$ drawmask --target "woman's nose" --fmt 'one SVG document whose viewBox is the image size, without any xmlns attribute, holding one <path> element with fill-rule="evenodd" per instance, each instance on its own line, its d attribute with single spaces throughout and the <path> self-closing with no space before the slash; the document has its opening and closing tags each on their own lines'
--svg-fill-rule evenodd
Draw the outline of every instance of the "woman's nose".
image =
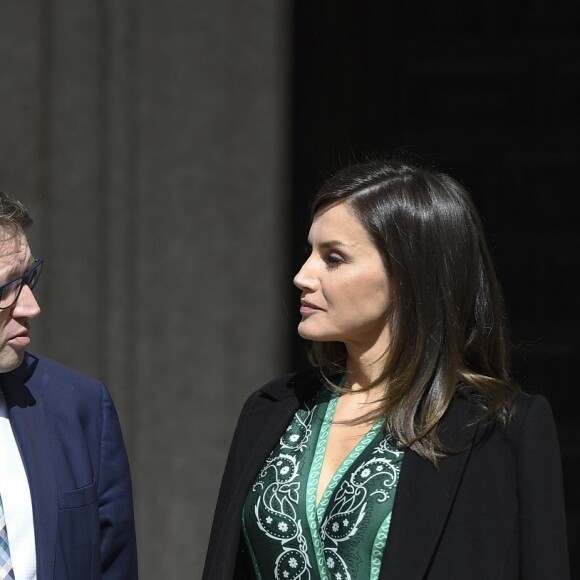
<svg viewBox="0 0 580 580">
<path fill-rule="evenodd" d="M 294 285 L 301 290 L 311 290 L 315 289 L 316 284 L 316 280 L 313 276 L 311 269 L 310 262 L 310 257 L 304 263 L 298 272 L 295 276 L 293 280 Z"/>
</svg>

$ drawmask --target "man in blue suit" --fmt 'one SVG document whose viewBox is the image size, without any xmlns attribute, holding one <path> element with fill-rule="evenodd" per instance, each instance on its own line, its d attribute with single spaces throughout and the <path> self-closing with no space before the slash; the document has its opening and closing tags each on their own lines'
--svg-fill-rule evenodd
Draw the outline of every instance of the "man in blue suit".
<svg viewBox="0 0 580 580">
<path fill-rule="evenodd" d="M 0 192 L 0 578 L 55 580 L 83 580 L 87 579 L 132 580 L 137 578 L 137 560 L 130 474 L 126 453 L 115 408 L 105 386 L 44 357 L 30 355 L 24 351 L 30 342 L 29 329 L 31 320 L 40 314 L 40 308 L 32 292 L 42 269 L 42 260 L 31 255 L 25 232 L 32 222 L 26 210 L 18 201 Z"/>
</svg>

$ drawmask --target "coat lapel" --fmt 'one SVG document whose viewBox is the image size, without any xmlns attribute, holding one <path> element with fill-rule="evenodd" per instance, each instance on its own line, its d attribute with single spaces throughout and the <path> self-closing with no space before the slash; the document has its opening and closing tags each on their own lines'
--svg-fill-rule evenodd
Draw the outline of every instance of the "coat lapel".
<svg viewBox="0 0 580 580">
<path fill-rule="evenodd" d="M 442 440 L 450 449 L 457 450 L 440 460 L 437 468 L 414 452 L 407 451 L 403 462 L 394 505 L 392 521 L 386 546 L 380 576 L 381 580 L 396 578 L 404 578 L 408 580 L 425 578 L 436 550 L 470 455 L 477 428 L 473 423 L 475 416 L 474 410 L 465 402 L 455 402 L 442 421 L 440 435 Z"/>
<path fill-rule="evenodd" d="M 307 398 L 312 395 L 320 383 L 317 377 L 309 373 L 312 377 L 304 382 L 299 379 L 304 375 L 300 374 L 277 388 L 260 394 L 262 401 L 258 401 L 254 410 L 249 412 L 247 416 L 247 425 L 243 438 L 251 443 L 243 452 L 247 460 L 244 468 L 241 473 L 236 495 L 234 499 L 235 505 L 241 505 L 245 499 L 248 491 L 272 450 L 284 432 L 302 402 Z"/>
<path fill-rule="evenodd" d="M 27 356 L 25 362 L 16 370 L 2 376 L 2 382 L 12 428 L 21 453 L 30 489 L 33 510 L 37 563 L 37 580 L 46 580 L 53 577 L 51 572 L 54 568 L 56 539 L 57 513 L 57 493 L 46 421 L 42 389 L 30 387 L 28 383 L 37 382 L 32 380 L 35 363 L 34 357 Z"/>
<path fill-rule="evenodd" d="M 241 569 L 246 566 L 240 562 L 241 568 L 235 573 L 236 562 L 241 553 L 238 549 L 241 537 L 242 509 L 249 489 L 275 445 L 285 430 L 304 398 L 308 396 L 313 384 L 311 380 L 301 381 L 302 373 L 277 379 L 264 387 L 254 395 L 249 400 L 241 415 L 232 443 L 218 499 L 203 578 L 208 580 L 245 577 Z"/>
</svg>

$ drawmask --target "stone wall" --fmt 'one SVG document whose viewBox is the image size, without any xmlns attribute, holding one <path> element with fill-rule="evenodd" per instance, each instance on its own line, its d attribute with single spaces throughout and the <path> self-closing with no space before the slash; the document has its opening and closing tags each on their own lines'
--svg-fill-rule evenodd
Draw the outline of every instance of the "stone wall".
<svg viewBox="0 0 580 580">
<path fill-rule="evenodd" d="M 287 336 L 283 301 L 290 283 L 285 277 L 283 256 L 287 254 L 287 126 L 288 14 L 285 2 L 216 0 L 210 3 L 173 0 L 4 0 L 0 7 L 0 187 L 27 202 L 37 222 L 30 236 L 33 252 L 47 260 L 38 294 L 44 313 L 33 325 L 33 349 L 106 381 L 116 402 L 128 446 L 133 473 L 142 578 L 197 578 L 200 574 L 219 480 L 237 414 L 247 394 L 269 378 L 286 370 Z"/>
</svg>

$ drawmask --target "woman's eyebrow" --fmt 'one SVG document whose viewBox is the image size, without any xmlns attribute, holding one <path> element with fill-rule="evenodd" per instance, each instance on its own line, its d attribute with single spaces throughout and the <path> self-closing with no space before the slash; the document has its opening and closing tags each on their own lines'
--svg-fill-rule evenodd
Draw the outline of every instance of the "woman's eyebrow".
<svg viewBox="0 0 580 580">
<path fill-rule="evenodd" d="M 327 249 L 333 247 L 348 247 L 353 245 L 341 240 L 335 239 L 337 240 L 329 240 L 321 242 L 318 245 L 323 248 Z"/>
</svg>

